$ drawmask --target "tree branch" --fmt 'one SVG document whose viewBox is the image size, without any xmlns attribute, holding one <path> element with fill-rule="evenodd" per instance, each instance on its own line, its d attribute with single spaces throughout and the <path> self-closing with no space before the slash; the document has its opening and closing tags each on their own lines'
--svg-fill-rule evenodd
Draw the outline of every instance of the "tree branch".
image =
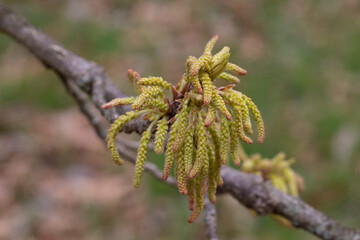
<svg viewBox="0 0 360 240">
<path fill-rule="evenodd" d="M 101 121 L 100 113 L 105 116 L 108 122 L 112 122 L 121 114 L 125 113 L 129 108 L 123 107 L 112 110 L 102 110 L 101 105 L 110 99 L 126 96 L 109 79 L 101 66 L 86 60 L 71 52 L 31 25 L 23 18 L 17 15 L 0 3 L 0 30 L 14 39 L 31 51 L 46 66 L 54 70 L 63 81 L 68 90 L 75 99 L 83 112 L 87 117 L 100 137 L 104 140 L 106 135 L 106 128 Z M 224 166 L 222 170 L 222 176 L 224 180 L 224 185 L 217 190 L 220 192 L 229 193 L 245 206 L 254 210 L 260 215 L 272 213 L 278 214 L 286 218 L 296 227 L 301 228 L 323 239 L 360 240 L 360 231 L 346 227 L 313 208 L 298 198 L 287 195 L 277 190 L 258 176 L 237 171 L 228 167 Z M 126 125 L 122 130 L 127 133 L 133 132 L 142 133 L 147 127 L 149 122 L 138 119 Z M 125 159 L 134 162 L 134 154 L 121 144 L 118 144 L 119 152 Z M 161 171 L 154 165 L 147 163 L 145 169 L 157 178 L 161 180 Z M 166 183 L 171 185 L 175 185 L 174 179 L 170 178 Z M 91 96 L 91 102 L 87 96 Z"/>
<path fill-rule="evenodd" d="M 215 204 L 212 204 L 206 195 L 205 200 L 205 204 L 204 208 L 205 212 L 205 218 L 206 234 L 208 239 L 211 240 L 218 240 L 217 229 L 217 213 Z"/>
</svg>

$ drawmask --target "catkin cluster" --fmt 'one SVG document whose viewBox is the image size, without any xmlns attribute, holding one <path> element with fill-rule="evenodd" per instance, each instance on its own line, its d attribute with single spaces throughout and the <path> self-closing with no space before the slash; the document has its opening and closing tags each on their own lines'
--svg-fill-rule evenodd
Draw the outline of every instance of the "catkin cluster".
<svg viewBox="0 0 360 240">
<path fill-rule="evenodd" d="M 290 167 L 295 161 L 292 157 L 292 159 L 286 160 L 286 155 L 281 152 L 271 159 L 262 158 L 260 154 L 255 154 L 249 158 L 245 157 L 242 167 L 243 172 L 253 173 L 261 177 L 265 180 L 267 180 L 276 188 L 283 192 L 294 196 L 298 196 L 299 192 L 303 191 L 304 185 L 302 177 L 294 172 Z M 282 224 L 286 226 L 291 226 L 291 223 L 286 219 L 278 215 L 271 214 L 271 217 L 278 221 Z"/>
<path fill-rule="evenodd" d="M 221 176 L 221 166 L 228 163 L 229 157 L 235 165 L 240 166 L 240 141 L 250 144 L 254 141 L 248 136 L 253 134 L 252 122 L 249 115 L 252 115 L 258 131 L 258 142 L 262 143 L 264 139 L 264 125 L 260 112 L 251 99 L 242 93 L 233 89 L 234 85 L 240 82 L 239 76 L 244 76 L 247 72 L 235 64 L 228 62 L 230 55 L 230 47 L 225 47 L 213 56 L 212 50 L 218 38 L 217 34 L 208 42 L 202 55 L 198 58 L 191 56 L 187 59 L 185 65 L 186 71 L 176 86 L 171 85 L 159 77 L 141 78 L 138 73 L 129 70 L 128 76 L 139 95 L 135 97 L 116 99 L 104 105 L 104 109 L 130 103 L 134 111 L 129 112 L 119 117 L 110 127 L 107 138 L 107 144 L 114 160 L 117 164 L 123 164 L 116 149 L 115 138 L 119 131 L 125 124 L 133 119 L 144 115 L 151 123 L 148 129 L 143 133 L 136 161 L 134 184 L 137 188 L 140 184 L 145 164 L 147 146 L 153 133 L 155 133 L 154 150 L 160 154 L 165 150 L 165 161 L 162 179 L 166 180 L 169 176 L 173 167 L 179 191 L 189 196 L 189 207 L 192 212 L 188 220 L 192 222 L 198 217 L 204 206 L 204 195 L 207 194 L 211 202 L 216 203 L 216 188 L 223 183 Z M 215 86 L 216 79 L 223 79 L 231 84 L 220 87 Z M 166 98 L 165 93 L 166 89 L 171 89 L 172 99 Z"/>
</svg>

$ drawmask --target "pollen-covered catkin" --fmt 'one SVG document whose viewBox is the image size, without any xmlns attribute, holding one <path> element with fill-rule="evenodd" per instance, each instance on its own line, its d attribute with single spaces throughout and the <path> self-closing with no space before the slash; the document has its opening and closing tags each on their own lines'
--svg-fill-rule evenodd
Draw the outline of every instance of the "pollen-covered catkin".
<svg viewBox="0 0 360 240">
<path fill-rule="evenodd" d="M 209 145 L 208 150 L 209 165 L 208 178 L 208 192 L 207 192 L 209 200 L 213 203 L 217 202 L 216 201 L 216 191 L 217 185 L 216 172 L 216 164 L 215 153 L 212 147 L 210 146 Z"/>
<path fill-rule="evenodd" d="M 196 196 L 196 188 L 195 190 L 196 184 L 196 179 L 194 178 L 195 179 L 188 178 L 187 183 L 187 188 L 189 200 L 189 210 L 193 211 L 195 206 Z"/>
<path fill-rule="evenodd" d="M 246 103 L 252 114 L 257 125 L 258 131 L 258 143 L 262 143 L 264 140 L 265 134 L 265 130 L 263 120 L 261 114 L 259 110 L 252 100 L 250 98 L 243 94 L 242 97 Z"/>
<path fill-rule="evenodd" d="M 199 72 L 201 68 L 205 66 L 205 64 L 209 62 L 211 59 L 211 55 L 202 55 L 196 62 L 191 65 L 190 70 L 190 79 L 194 87 L 198 93 L 203 93 L 199 77 Z"/>
<path fill-rule="evenodd" d="M 185 151 L 184 155 L 185 167 L 185 171 L 187 175 L 189 175 L 192 167 L 193 156 L 194 146 L 194 126 L 191 124 L 187 129 L 185 133 L 184 151 Z"/>
<path fill-rule="evenodd" d="M 218 39 L 218 35 L 214 35 L 206 45 L 204 50 L 204 54 L 208 54 L 207 55 L 211 54 L 213 48 Z"/>
<path fill-rule="evenodd" d="M 194 178 L 199 172 L 203 166 L 204 164 L 205 157 L 207 144 L 207 139 L 205 131 L 205 129 L 202 118 L 200 113 L 199 113 L 197 126 L 196 127 L 197 144 L 196 157 L 193 167 L 190 172 L 189 176 L 190 178 Z"/>
<path fill-rule="evenodd" d="M 235 64 L 231 63 L 227 63 L 227 65 L 225 69 L 225 70 L 230 71 L 235 74 L 241 76 L 243 76 L 247 74 L 247 71 L 244 69 L 243 69 Z"/>
<path fill-rule="evenodd" d="M 283 192 L 285 193 L 289 192 L 287 190 L 287 187 L 285 181 L 282 177 L 277 174 L 271 174 L 270 173 L 269 178 L 273 186 Z"/>
<path fill-rule="evenodd" d="M 296 181 L 296 176 L 294 172 L 289 168 L 287 168 L 283 170 L 283 173 L 284 179 L 287 185 L 289 192 L 291 195 L 298 196 L 298 189 Z"/>
<path fill-rule="evenodd" d="M 188 222 L 191 223 L 195 221 L 197 219 L 201 212 L 203 208 L 204 204 L 203 189 L 204 182 L 204 178 L 205 177 L 201 176 L 196 179 L 195 192 L 196 190 L 196 198 L 195 207 L 188 219 Z"/>
<path fill-rule="evenodd" d="M 168 110 L 168 104 L 163 100 L 165 99 L 154 98 L 153 99 L 149 99 L 140 107 L 143 109 L 149 108 L 152 109 L 156 109 L 162 112 L 167 112 Z"/>
<path fill-rule="evenodd" d="M 106 139 L 107 143 L 107 146 L 111 153 L 112 158 L 116 164 L 121 165 L 123 164 L 123 160 L 120 158 L 116 145 L 116 137 L 121 128 L 128 122 L 135 118 L 139 117 L 140 114 L 137 112 L 127 112 L 126 114 L 121 116 L 111 125 L 109 131 L 108 129 L 108 134 Z"/>
<path fill-rule="evenodd" d="M 219 131 L 216 125 L 217 124 L 212 124 L 211 126 L 206 129 L 210 134 L 212 140 L 213 148 L 215 153 L 215 157 L 214 172 L 216 180 L 218 185 L 222 185 L 223 184 L 223 180 L 222 180 L 220 171 L 221 171 L 222 162 L 220 156 L 220 150 L 219 152 L 220 146 L 220 137 L 218 133 Z"/>
<path fill-rule="evenodd" d="M 240 139 L 242 141 L 248 144 L 254 143 L 253 142 L 253 140 L 247 136 L 245 134 L 242 121 L 241 107 L 238 105 L 234 106 L 233 105 L 235 112 L 235 116 L 236 116 L 235 120 L 235 124 L 238 136 Z"/>
<path fill-rule="evenodd" d="M 118 98 L 114 99 L 111 101 L 103 105 L 102 104 L 102 109 L 107 109 L 122 105 L 126 105 L 133 104 L 133 103 L 135 99 L 134 97 L 128 97 L 124 98 Z"/>
<path fill-rule="evenodd" d="M 148 77 L 146 78 L 142 78 L 138 80 L 138 84 L 143 85 L 149 85 L 160 86 L 164 88 L 169 90 L 171 86 L 168 82 L 164 81 L 162 77 Z"/>
<path fill-rule="evenodd" d="M 177 174 L 176 179 L 177 177 L 177 185 L 180 193 L 184 195 L 187 194 L 187 188 L 186 183 L 187 179 L 187 175 L 185 171 L 184 151 L 184 148 L 180 148 L 178 152 L 176 154 L 175 159 L 177 168 L 176 172 Z"/>
<path fill-rule="evenodd" d="M 186 61 L 185 66 L 186 70 L 186 74 L 184 79 L 186 82 L 190 82 L 191 81 L 191 77 L 190 74 L 191 76 L 190 70 L 191 72 L 191 67 L 197 60 L 198 59 L 193 56 L 189 56 Z M 200 82 L 199 83 L 200 85 Z M 201 85 L 200 86 L 201 88 Z"/>
<path fill-rule="evenodd" d="M 151 134 L 151 130 L 152 126 L 150 126 L 148 130 L 144 132 L 141 138 L 140 142 L 140 146 L 139 146 L 136 160 L 135 167 L 134 186 L 137 187 L 139 187 L 142 180 L 143 172 L 144 172 L 146 156 L 147 152 L 148 144 L 150 140 Z"/>
<path fill-rule="evenodd" d="M 201 212 L 203 208 L 204 202 L 203 196 L 199 193 L 197 187 L 196 189 L 196 198 L 195 207 L 188 219 L 188 222 L 191 223 L 195 221 L 197 219 Z"/>
<path fill-rule="evenodd" d="M 191 66 L 190 71 L 190 75 L 198 75 L 201 68 L 205 66 L 205 64 L 210 62 L 212 59 L 211 55 L 209 54 L 203 54 L 202 56 L 198 58 L 196 62 Z"/>
<path fill-rule="evenodd" d="M 203 93 L 202 87 L 200 81 L 198 74 L 190 74 L 190 79 L 195 89 L 198 93 Z"/>
<path fill-rule="evenodd" d="M 128 72 L 128 78 L 130 82 L 138 94 L 140 94 L 144 91 L 146 87 L 144 86 L 140 86 L 142 85 L 137 84 L 137 82 L 140 78 L 140 76 L 138 72 L 134 71 L 131 69 L 129 69 Z"/>
<path fill-rule="evenodd" d="M 211 70 L 210 75 L 211 79 L 215 79 L 218 75 L 224 71 L 228 62 L 228 61 L 230 54 L 230 48 L 226 46 L 223 49 L 212 57 L 210 64 Z"/>
<path fill-rule="evenodd" d="M 242 99 L 238 102 L 240 103 L 242 116 L 243 125 L 245 132 L 251 135 L 252 134 L 253 134 L 252 126 L 249 111 L 249 109 L 244 101 Z"/>
<path fill-rule="evenodd" d="M 251 121 L 248 107 L 247 107 L 246 103 L 242 98 L 242 93 L 231 89 L 228 94 L 225 94 L 225 95 L 233 104 L 238 105 L 240 106 L 241 112 L 241 117 L 243 125 L 244 130 L 249 134 L 253 134 Z"/>
<path fill-rule="evenodd" d="M 214 85 L 213 88 L 213 92 L 212 97 L 213 101 L 212 101 L 214 105 L 220 112 L 222 114 L 229 120 L 232 120 L 232 116 L 227 108 L 225 103 L 224 101 L 217 91 L 216 87 Z"/>
<path fill-rule="evenodd" d="M 237 77 L 227 73 L 223 72 L 217 76 L 217 78 L 228 81 L 228 82 L 236 84 L 240 82 L 240 78 L 239 80 Z"/>
<path fill-rule="evenodd" d="M 240 159 L 239 150 L 238 152 L 239 144 L 240 144 L 236 135 L 236 127 L 234 122 L 231 122 L 230 125 L 230 134 L 231 138 L 230 147 L 230 152 L 231 158 L 235 166 L 240 166 L 241 162 Z"/>
<path fill-rule="evenodd" d="M 228 121 L 226 120 L 224 116 L 220 116 L 221 124 L 220 143 L 220 157 L 222 164 L 226 164 L 228 159 L 229 143 L 230 133 L 228 125 Z M 233 141 L 237 139 L 235 139 L 230 140 Z"/>
<path fill-rule="evenodd" d="M 204 123 L 205 127 L 208 127 L 213 124 L 214 121 L 216 116 L 216 111 L 215 107 L 211 105 L 209 105 L 206 117 Z"/>
<path fill-rule="evenodd" d="M 162 179 L 165 180 L 169 177 L 173 163 L 174 157 L 173 145 L 174 143 L 177 131 L 177 121 L 175 121 L 175 122 L 171 127 L 169 135 L 168 142 L 166 147 L 165 158 L 165 162 L 163 172 Z"/>
<path fill-rule="evenodd" d="M 145 91 L 144 91 L 137 97 L 132 105 L 132 109 L 135 110 L 139 109 L 145 102 L 145 101 L 150 99 L 162 93 L 163 93 L 163 88 L 159 86 L 155 86 L 151 87 L 147 87 Z"/>
<path fill-rule="evenodd" d="M 185 134 L 186 128 L 188 124 L 189 119 L 188 118 L 189 114 L 188 101 L 185 101 L 181 110 L 180 113 L 178 121 L 178 128 L 177 133 L 173 146 L 173 151 L 178 151 L 181 146 L 183 142 Z"/>
<path fill-rule="evenodd" d="M 212 141 L 216 150 L 220 149 L 220 137 L 218 133 L 219 132 L 216 124 L 213 124 L 211 125 L 207 128 L 205 129 L 210 133 L 212 140 Z"/>
<path fill-rule="evenodd" d="M 157 126 L 157 128 L 155 136 L 154 147 L 154 151 L 159 154 L 163 153 L 165 144 L 166 136 L 168 129 L 168 121 L 166 116 L 164 117 L 158 121 Z"/>
<path fill-rule="evenodd" d="M 208 74 L 209 73 L 204 72 L 200 74 L 200 79 L 202 83 L 203 89 L 203 95 L 204 103 L 205 105 L 209 105 L 210 102 L 212 97 L 212 86 L 213 86 L 210 78 Z"/>
</svg>

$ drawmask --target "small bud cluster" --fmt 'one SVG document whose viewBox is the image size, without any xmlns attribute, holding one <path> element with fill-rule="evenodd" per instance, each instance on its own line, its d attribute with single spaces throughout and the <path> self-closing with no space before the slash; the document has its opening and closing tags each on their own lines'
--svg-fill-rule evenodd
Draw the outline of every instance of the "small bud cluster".
<svg viewBox="0 0 360 240">
<path fill-rule="evenodd" d="M 243 164 L 242 169 L 244 172 L 253 173 L 260 176 L 265 180 L 269 180 L 272 185 L 276 188 L 283 192 L 294 196 L 298 196 L 299 192 L 303 191 L 304 187 L 304 183 L 302 177 L 293 171 L 290 166 L 296 161 L 293 159 L 286 160 L 286 155 L 281 152 L 271 159 L 263 159 L 258 153 L 245 160 Z M 290 222 L 284 218 L 280 216 L 272 214 L 271 216 L 282 224 L 286 226 L 291 226 Z"/>
<path fill-rule="evenodd" d="M 254 142 L 248 135 L 253 134 L 250 113 L 253 117 L 258 129 L 258 142 L 262 143 L 264 139 L 264 124 L 259 110 L 249 97 L 233 89 L 236 83 L 240 82 L 239 76 L 245 76 L 247 71 L 234 64 L 228 62 L 230 55 L 230 47 L 225 47 L 213 56 L 212 50 L 217 40 L 217 34 L 206 45 L 203 55 L 198 58 L 191 56 L 185 61 L 186 72 L 175 87 L 158 77 L 141 78 L 138 73 L 129 70 L 128 77 L 139 95 L 138 97 L 115 99 L 103 106 L 104 109 L 130 103 L 134 111 L 121 116 L 113 124 L 108 132 L 107 143 L 113 158 L 119 165 L 121 162 L 115 144 L 115 138 L 125 123 L 143 114 L 151 121 L 149 128 L 142 135 L 135 168 L 135 175 L 134 186 L 139 186 L 144 168 L 148 143 L 153 132 L 155 132 L 155 140 L 154 149 L 156 153 L 160 154 L 165 150 L 165 161 L 162 179 L 166 180 L 170 174 L 173 165 L 179 192 L 189 196 L 189 207 L 192 213 L 187 221 L 192 222 L 198 217 L 204 206 L 204 195 L 207 194 L 211 202 L 216 203 L 216 188 L 223 183 L 221 176 L 221 166 L 228 163 L 229 154 L 236 167 L 240 165 L 241 154 L 239 153 L 241 146 L 240 141 L 250 144 Z M 228 81 L 230 85 L 222 87 L 216 87 L 214 83 L 218 79 Z M 166 89 L 171 89 L 173 95 L 171 101 L 164 96 Z M 164 149 L 168 129 L 169 133 L 166 148 Z"/>
</svg>

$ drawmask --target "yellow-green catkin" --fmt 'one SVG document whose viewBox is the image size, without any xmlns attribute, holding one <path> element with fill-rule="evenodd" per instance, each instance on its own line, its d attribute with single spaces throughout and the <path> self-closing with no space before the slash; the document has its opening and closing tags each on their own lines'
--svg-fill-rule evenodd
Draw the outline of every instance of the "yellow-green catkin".
<svg viewBox="0 0 360 240">
<path fill-rule="evenodd" d="M 244 69 L 243 69 L 235 64 L 231 63 L 227 63 L 225 70 L 230 71 L 235 74 L 241 76 L 243 76 L 247 74 L 247 71 Z"/>
<path fill-rule="evenodd" d="M 178 121 L 178 128 L 177 133 L 173 146 L 173 151 L 178 151 L 181 146 L 183 142 L 187 125 L 188 125 L 189 119 L 188 120 L 189 112 L 188 101 L 185 101 L 181 110 L 180 109 L 180 113 Z"/>
<path fill-rule="evenodd" d="M 194 126 L 191 124 L 187 129 L 185 133 L 184 151 L 185 151 L 184 155 L 185 167 L 185 171 L 187 175 L 189 175 L 192 167 L 193 156 L 194 146 Z"/>
<path fill-rule="evenodd" d="M 185 81 L 190 82 L 191 78 L 190 80 L 190 74 L 191 66 L 198 60 L 193 56 L 189 56 L 186 61 L 185 65 L 186 69 L 186 72 Z M 200 82 L 199 83 L 200 85 Z M 201 88 L 201 85 L 200 86 Z"/>
<path fill-rule="evenodd" d="M 286 193 L 288 192 L 287 189 L 286 183 L 284 179 L 279 175 L 274 173 L 269 175 L 269 178 L 273 186 L 283 192 Z"/>
<path fill-rule="evenodd" d="M 228 123 L 224 116 L 220 116 L 221 124 L 220 143 L 220 157 L 222 164 L 226 164 L 227 163 L 229 147 L 229 143 L 230 133 Z"/>
<path fill-rule="evenodd" d="M 245 134 L 243 126 L 243 121 L 242 117 L 241 108 L 239 105 L 234 105 L 236 106 L 233 106 L 235 113 L 236 118 L 235 119 L 235 123 L 236 129 L 237 134 L 241 141 L 245 142 L 245 143 L 249 144 L 253 143 L 253 140 L 247 136 Z"/>
<path fill-rule="evenodd" d="M 221 158 L 217 159 L 216 158 L 215 165 L 215 176 L 217 183 L 219 186 L 223 185 L 223 180 L 221 176 L 221 171 L 222 163 L 220 159 Z"/>
<path fill-rule="evenodd" d="M 203 89 L 203 94 L 204 104 L 208 106 L 211 101 L 212 95 L 212 82 L 207 72 L 204 72 L 200 74 L 200 79 L 202 83 Z"/>
<path fill-rule="evenodd" d="M 169 90 L 171 86 L 168 82 L 164 81 L 162 77 L 148 77 L 146 78 L 142 78 L 138 80 L 138 84 L 143 85 L 149 85 L 160 86 L 164 88 Z"/>
<path fill-rule="evenodd" d="M 237 77 L 227 73 L 223 72 L 221 73 L 217 76 L 217 78 L 228 81 L 228 82 L 236 84 L 240 82 L 240 78 L 239 80 Z"/>
<path fill-rule="evenodd" d="M 208 192 L 207 192 L 209 200 L 213 203 L 215 204 L 216 200 L 216 191 L 217 185 L 216 172 L 216 165 L 215 152 L 214 152 L 212 147 L 208 147 L 209 168 L 208 175 Z"/>
<path fill-rule="evenodd" d="M 230 134 L 231 138 L 230 145 L 230 152 L 231 158 L 235 166 L 240 166 L 241 162 L 239 152 L 239 144 L 240 144 L 236 135 L 236 127 L 233 121 L 232 123 L 231 121 L 230 126 Z"/>
<path fill-rule="evenodd" d="M 214 145 L 215 149 L 220 149 L 220 137 L 218 133 L 219 132 L 216 124 L 214 124 L 210 125 L 207 129 L 207 130 L 210 134 L 211 135 L 212 141 Z"/>
<path fill-rule="evenodd" d="M 272 165 L 276 167 L 277 167 L 282 163 L 283 163 L 286 157 L 286 154 L 283 152 L 279 152 L 279 153 L 275 155 L 272 159 Z"/>
<path fill-rule="evenodd" d="M 177 181 L 177 185 L 180 193 L 184 195 L 187 194 L 187 188 L 186 183 L 187 179 L 187 175 L 185 171 L 184 151 L 184 150 L 183 146 L 182 148 L 180 148 L 176 155 L 176 168 L 177 176 L 176 174 Z"/>
<path fill-rule="evenodd" d="M 196 188 L 195 190 L 196 184 L 196 179 L 188 178 L 187 181 L 187 188 L 189 200 L 189 210 L 193 211 L 195 206 L 196 198 Z"/>
<path fill-rule="evenodd" d="M 142 104 L 141 108 L 143 109 L 148 108 L 152 109 L 156 109 L 162 112 L 167 112 L 169 107 L 168 108 L 168 104 L 162 99 L 157 98 L 155 99 L 150 99 L 146 100 L 146 102 Z"/>
<path fill-rule="evenodd" d="M 245 132 L 251 135 L 252 134 L 253 134 L 252 126 L 249 111 L 249 109 L 244 101 L 241 98 L 241 101 L 239 101 L 241 109 L 243 125 Z"/>
<path fill-rule="evenodd" d="M 208 147 L 209 149 L 209 145 L 207 142 L 205 149 L 205 151 L 203 159 L 203 167 L 202 171 L 204 171 L 204 173 L 202 174 L 206 175 L 208 174 L 209 168 L 209 158 L 207 152 Z M 205 131 L 205 129 L 202 130 L 204 130 L 203 133 L 206 134 Z M 205 192 L 204 193 L 205 195 Z"/>
<path fill-rule="evenodd" d="M 165 158 L 165 162 L 163 172 L 162 179 L 165 180 L 169 177 L 171 170 L 173 164 L 174 156 L 173 146 L 177 132 L 177 121 L 175 121 L 175 122 L 171 127 L 169 134 L 168 142 L 166 147 Z"/>
<path fill-rule="evenodd" d="M 198 105 L 201 105 L 203 102 L 203 96 L 202 94 L 198 94 L 193 92 L 190 92 L 188 95 L 191 99 L 192 100 Z"/>
<path fill-rule="evenodd" d="M 203 54 L 203 55 L 199 57 L 195 63 L 191 66 L 190 71 L 190 75 L 198 75 L 201 68 L 205 66 L 206 63 L 210 62 L 212 58 L 210 54 Z"/>
<path fill-rule="evenodd" d="M 211 40 L 207 43 L 204 50 L 204 54 L 209 54 L 207 55 L 211 54 L 213 48 L 218 39 L 218 35 L 214 35 Z"/>
<path fill-rule="evenodd" d="M 218 75 L 224 71 L 228 62 L 228 61 L 230 54 L 230 48 L 226 46 L 222 49 L 222 50 L 213 56 L 210 63 L 211 71 L 210 75 L 211 79 L 215 79 Z"/>
<path fill-rule="evenodd" d="M 242 98 L 242 93 L 234 90 L 233 89 L 228 91 L 230 92 L 227 94 L 226 95 L 233 104 L 238 105 L 240 106 L 241 112 L 241 117 L 243 125 L 243 127 L 246 133 L 251 134 L 249 135 L 253 134 L 251 121 L 249 112 L 249 108 L 247 107 L 246 103 Z"/>
<path fill-rule="evenodd" d="M 189 176 L 190 178 L 194 178 L 199 172 L 203 166 L 206 152 L 207 140 L 204 124 L 202 119 L 201 114 L 199 114 L 197 123 L 196 127 L 197 145 L 196 154 L 196 158 L 193 166 L 190 172 Z"/>
<path fill-rule="evenodd" d="M 145 166 L 146 156 L 147 152 L 148 144 L 150 140 L 151 135 L 151 131 L 152 125 L 148 128 L 148 130 L 144 132 L 141 138 L 140 142 L 140 146 L 139 146 L 136 160 L 135 167 L 135 173 L 134 180 L 133 182 L 135 187 L 139 187 L 142 180 L 144 170 Z"/>
<path fill-rule="evenodd" d="M 155 135 L 154 146 L 154 151 L 159 154 L 163 153 L 165 144 L 166 136 L 168 129 L 168 121 L 166 116 L 164 117 L 158 121 L 157 126 L 157 130 Z"/>
<path fill-rule="evenodd" d="M 114 99 L 111 101 L 103 105 L 102 106 L 103 109 L 107 109 L 122 105 L 127 105 L 134 104 L 132 103 L 136 100 L 135 99 L 134 97 L 127 97 L 125 98 L 118 98 Z"/>
<path fill-rule="evenodd" d="M 128 72 L 128 78 L 130 82 L 138 94 L 140 94 L 145 90 L 145 86 L 142 86 L 137 83 L 137 82 L 140 78 L 139 72 L 138 74 L 137 72 L 132 70 L 133 69 L 129 69 Z"/>
<path fill-rule="evenodd" d="M 107 140 L 107 146 L 111 153 L 112 158 L 116 164 L 121 165 L 123 164 L 123 160 L 120 158 L 116 145 L 116 137 L 121 128 L 128 122 L 135 118 L 139 117 L 140 114 L 137 112 L 127 112 L 126 114 L 121 116 L 111 125 L 107 135 L 106 142 Z"/>
<path fill-rule="evenodd" d="M 189 217 L 188 220 L 189 224 L 190 223 L 194 222 L 198 217 L 200 214 L 204 206 L 204 194 L 203 192 L 204 188 L 204 184 L 206 184 L 206 180 L 204 175 L 201 173 L 200 173 L 196 180 L 196 184 L 195 188 L 196 194 L 196 200 L 195 207 L 193 211 Z"/>
<path fill-rule="evenodd" d="M 216 116 L 216 111 L 215 107 L 211 105 L 209 105 L 206 117 L 204 122 L 204 126 L 207 127 L 208 127 L 213 124 L 214 121 Z"/>
<path fill-rule="evenodd" d="M 260 112 L 256 105 L 254 103 L 250 98 L 243 94 L 242 97 L 243 99 L 246 103 L 252 114 L 257 125 L 258 131 L 258 143 L 262 143 L 264 140 L 265 134 L 265 130 L 263 120 Z"/>
<path fill-rule="evenodd" d="M 223 99 L 219 94 L 215 86 L 213 86 L 213 93 L 212 97 L 213 101 L 212 102 L 214 105 L 219 111 L 222 114 L 229 120 L 232 120 L 232 116 L 227 108 L 225 103 Z"/>
<path fill-rule="evenodd" d="M 291 195 L 298 196 L 298 189 L 296 181 L 296 176 L 294 172 L 289 168 L 285 168 L 283 171 L 283 173 L 284 179 L 288 187 L 289 192 Z"/>
<path fill-rule="evenodd" d="M 163 93 L 163 88 L 159 86 L 155 86 L 151 87 L 147 87 L 146 90 L 141 93 L 136 99 L 132 105 L 132 109 L 136 110 L 140 108 L 145 102 L 145 101 L 150 99 L 162 93 Z"/>
<path fill-rule="evenodd" d="M 190 74 L 190 79 L 195 89 L 198 93 L 203 93 L 202 87 L 198 76 L 197 74 Z"/>
<path fill-rule="evenodd" d="M 190 70 L 190 79 L 195 89 L 198 93 L 203 93 L 199 77 L 199 72 L 201 68 L 205 66 L 205 64 L 211 60 L 211 55 L 204 54 L 199 58 L 196 61 L 196 62 L 191 65 Z"/>
<path fill-rule="evenodd" d="M 221 170 L 222 162 L 220 156 L 220 150 L 219 152 L 220 146 L 220 137 L 218 133 L 219 131 L 216 125 L 217 124 L 213 124 L 207 128 L 207 130 L 210 134 L 211 138 L 212 138 L 213 148 L 215 152 L 215 157 L 214 172 L 216 180 L 218 185 L 222 185 L 223 183 L 223 181 L 221 177 Z"/>
</svg>

